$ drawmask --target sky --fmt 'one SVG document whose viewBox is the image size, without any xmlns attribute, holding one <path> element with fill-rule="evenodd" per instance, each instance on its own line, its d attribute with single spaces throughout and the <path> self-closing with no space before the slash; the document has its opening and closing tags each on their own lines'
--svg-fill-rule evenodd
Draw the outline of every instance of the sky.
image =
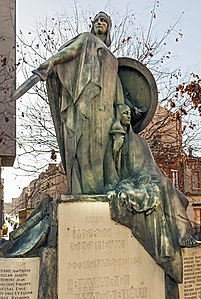
<svg viewBox="0 0 201 299">
<path fill-rule="evenodd" d="M 199 58 L 201 51 L 201 44 L 199 34 L 201 22 L 200 14 L 201 8 L 201 0 L 159 0 L 159 6 L 157 10 L 157 19 L 156 26 L 160 26 L 161 29 L 166 28 L 177 20 L 183 11 L 184 13 L 177 28 L 182 30 L 183 36 L 182 40 L 175 47 L 175 59 L 178 66 L 185 66 L 197 71 L 201 70 L 201 59 Z M 52 15 L 56 12 L 60 13 L 64 10 L 68 11 L 72 11 L 73 5 L 73 1 L 65 0 L 54 1 L 52 0 L 17 0 L 17 25 L 19 29 L 24 29 L 31 30 L 38 18 Z M 77 6 L 83 10 L 91 9 L 96 13 L 101 10 L 108 12 L 116 11 L 123 15 L 128 10 L 129 12 L 133 11 L 141 23 L 146 24 L 149 20 L 150 15 L 153 5 L 153 0 L 105 0 L 100 1 L 96 0 L 91 1 L 87 0 L 76 0 Z"/>
<path fill-rule="evenodd" d="M 171 51 L 173 56 L 171 60 L 175 68 L 181 68 L 185 72 L 192 72 L 201 75 L 201 41 L 200 36 L 201 20 L 200 16 L 201 8 L 201 0 L 164 0 L 158 1 L 157 16 L 155 25 L 158 31 L 167 29 L 171 25 L 182 15 L 176 30 L 181 30 L 183 36 L 176 44 L 175 42 L 171 44 Z M 17 18 L 17 34 L 20 30 L 27 31 L 32 30 L 38 19 L 54 15 L 56 13 L 60 14 L 64 10 L 72 12 L 74 5 L 74 1 L 54 0 L 16 0 Z M 95 0 L 91 1 L 87 0 L 77 0 L 76 4 L 79 10 L 84 11 L 89 9 L 95 13 L 102 10 L 108 13 L 117 12 L 121 15 L 123 15 L 128 11 L 134 13 L 142 26 L 146 26 L 148 24 L 150 17 L 150 13 L 153 7 L 153 0 L 100 0 Z M 7 168 L 4 168 L 2 175 L 4 179 L 4 196 L 5 202 L 11 201 L 11 198 L 19 196 L 23 188 L 26 187 L 33 178 L 29 177 L 22 177 L 18 175 L 16 170 L 11 167 Z"/>
</svg>

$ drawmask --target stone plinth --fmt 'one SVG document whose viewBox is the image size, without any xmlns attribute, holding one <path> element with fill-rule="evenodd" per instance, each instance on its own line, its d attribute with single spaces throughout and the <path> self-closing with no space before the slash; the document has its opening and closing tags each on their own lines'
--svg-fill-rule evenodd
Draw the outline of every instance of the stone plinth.
<svg viewBox="0 0 201 299">
<path fill-rule="evenodd" d="M 65 203 L 60 203 L 58 209 L 58 294 L 58 299 L 82 299 L 86 298 L 107 299 L 139 298 L 158 299 L 165 299 L 165 294 L 164 271 L 159 267 L 134 237 L 129 229 L 118 224 L 110 219 L 110 212 L 109 203 L 105 202 L 67 202 Z"/>
<path fill-rule="evenodd" d="M 39 270 L 40 258 L 0 258 L 0 299 L 37 299 L 38 297 L 39 274 Z"/>
<path fill-rule="evenodd" d="M 201 247 L 197 247 L 195 248 L 186 248 L 182 250 L 183 258 L 183 284 L 181 284 L 179 288 L 180 292 L 180 299 L 198 299 L 200 298 L 201 290 Z"/>
</svg>

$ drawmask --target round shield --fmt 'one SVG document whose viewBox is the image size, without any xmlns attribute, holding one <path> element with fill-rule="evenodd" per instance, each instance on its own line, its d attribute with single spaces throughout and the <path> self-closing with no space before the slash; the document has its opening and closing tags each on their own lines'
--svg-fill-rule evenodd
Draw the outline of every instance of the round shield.
<svg viewBox="0 0 201 299">
<path fill-rule="evenodd" d="M 118 64 L 119 62 L 118 71 L 119 77 L 121 81 L 125 98 L 125 103 L 130 107 L 132 112 L 131 119 L 131 124 L 134 132 L 137 133 L 141 132 L 149 123 L 153 117 L 155 113 L 157 107 L 158 101 L 158 95 L 157 86 L 154 78 L 152 74 L 147 67 L 138 61 L 134 59 L 128 58 L 118 58 Z"/>
</svg>

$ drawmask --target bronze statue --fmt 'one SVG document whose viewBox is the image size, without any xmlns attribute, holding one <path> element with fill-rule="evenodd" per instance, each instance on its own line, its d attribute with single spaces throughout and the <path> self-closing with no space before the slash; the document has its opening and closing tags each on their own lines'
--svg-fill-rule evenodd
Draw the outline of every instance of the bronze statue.
<svg viewBox="0 0 201 299">
<path fill-rule="evenodd" d="M 115 105 L 125 102 L 121 86 L 118 77 L 118 61 L 107 48 L 110 44 L 110 35 L 111 21 L 109 16 L 101 11 L 94 19 L 91 33 L 86 32 L 79 35 L 64 45 L 59 52 L 42 64 L 34 73 L 41 77 L 42 80 L 46 80 L 48 96 L 54 122 L 63 164 L 66 172 L 67 178 L 69 184 L 67 193 L 72 194 L 99 194 L 104 193 L 104 174 L 105 170 L 103 166 L 104 155 L 109 139 L 109 132 L 113 118 L 113 110 Z"/>
<path fill-rule="evenodd" d="M 117 75 L 118 69 L 118 61 L 107 48 L 111 42 L 110 38 L 111 20 L 109 16 L 102 11 L 95 16 L 92 26 L 91 33 L 86 32 L 79 35 L 62 46 L 59 52 L 43 63 L 37 70 L 33 71 L 34 75 L 23 84 L 13 95 L 13 99 L 17 99 L 20 96 L 39 80 L 46 80 L 47 92 L 62 160 L 67 177 L 68 185 L 67 194 L 99 194 L 104 192 L 104 175 L 103 162 L 105 150 L 109 139 L 109 132 L 113 117 L 113 106 L 117 103 L 124 103 L 124 98 L 120 82 Z"/>
<path fill-rule="evenodd" d="M 105 12 L 99 12 L 94 19 L 91 32 L 82 33 L 62 46 L 59 52 L 40 65 L 38 69 L 34 70 L 32 77 L 14 92 L 13 100 L 24 94 L 33 84 L 40 80 L 46 81 L 48 97 L 62 160 L 69 184 L 67 194 L 107 194 L 110 202 L 113 219 L 130 228 L 134 235 L 156 261 L 175 282 L 182 282 L 182 273 L 181 247 L 198 245 L 192 236 L 192 228 L 185 211 L 188 202 L 184 195 L 174 188 L 172 182 L 162 174 L 155 162 L 146 141 L 137 134 L 146 126 L 153 116 L 157 103 L 157 90 L 154 78 L 147 68 L 135 60 L 127 58 L 116 59 L 108 48 L 111 42 L 110 38 L 111 20 Z"/>
<path fill-rule="evenodd" d="M 107 192 L 110 184 L 107 181 L 108 165 L 104 164 L 105 156 L 110 137 L 111 125 L 115 116 L 115 106 L 121 104 L 128 103 L 135 118 L 139 118 L 138 123 L 144 123 L 140 129 L 151 120 L 147 112 L 152 110 L 148 99 L 149 95 L 140 98 L 140 102 L 146 97 L 147 108 L 146 104 L 139 107 L 135 104 L 135 100 L 139 97 L 138 94 L 134 94 L 129 90 L 130 82 L 124 82 L 124 77 L 130 77 L 119 72 L 121 62 L 106 48 L 111 45 L 110 32 L 112 23 L 110 18 L 105 12 L 99 12 L 95 17 L 92 26 L 91 33 L 87 32 L 81 34 L 64 44 L 58 52 L 39 66 L 39 68 L 33 71 L 34 75 L 18 88 L 13 94 L 13 99 L 16 99 L 23 94 L 34 84 L 39 80 L 46 81 L 48 98 L 50 106 L 63 165 L 67 176 L 68 188 L 66 194 L 102 194 Z M 155 112 L 157 95 L 155 99 L 151 115 Z M 143 66 L 138 63 L 137 67 L 139 67 L 141 73 Z M 153 78 L 149 85 L 154 86 L 155 82 Z M 158 91 L 155 86 L 155 93 Z"/>
<path fill-rule="evenodd" d="M 142 119 L 142 123 L 151 120 L 146 112 L 151 111 L 149 101 L 146 96 L 139 99 L 145 98 L 148 103 L 148 107 L 135 105 L 135 100 L 139 96 L 131 93 L 132 100 L 130 100 L 130 91 L 125 82 L 123 84 L 127 88 L 124 90 L 122 84 L 124 77 L 129 77 L 119 73 L 120 60 L 114 57 L 107 47 L 110 46 L 111 40 L 110 41 L 111 20 L 109 16 L 103 12 L 99 12 L 95 17 L 92 26 L 91 33 L 87 32 L 81 34 L 64 44 L 58 52 L 39 66 L 39 68 L 33 71 L 34 75 L 18 88 L 13 94 L 13 99 L 16 99 L 23 94 L 34 84 L 40 80 L 46 81 L 48 98 L 50 106 L 63 165 L 66 173 L 68 185 L 66 194 L 102 194 L 107 192 L 109 187 L 106 177 L 108 170 L 104 162 L 106 151 L 109 141 L 109 134 L 114 117 L 114 112 L 115 106 L 120 104 L 129 103 L 132 110 L 132 114 L 139 118 L 143 113 L 146 117 Z M 151 115 L 153 115 L 157 102 L 155 98 L 155 101 Z M 155 82 L 153 78 L 149 85 L 154 86 Z M 137 63 L 140 68 L 145 67 Z M 155 86 L 155 94 L 157 90 Z"/>
</svg>

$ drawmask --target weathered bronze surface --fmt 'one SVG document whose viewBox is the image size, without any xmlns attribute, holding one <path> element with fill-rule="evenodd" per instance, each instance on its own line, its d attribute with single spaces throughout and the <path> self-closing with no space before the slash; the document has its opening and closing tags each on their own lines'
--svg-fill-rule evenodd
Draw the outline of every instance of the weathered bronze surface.
<svg viewBox="0 0 201 299">
<path fill-rule="evenodd" d="M 41 199 L 41 203 L 39 205 L 32 213 L 29 217 L 24 224 L 20 225 L 16 230 L 12 231 L 9 235 L 9 241 L 4 241 L 0 247 L 0 255 L 8 257 L 18 257 L 35 256 L 39 256 L 40 248 L 44 246 L 51 246 L 56 247 L 56 243 L 57 225 L 56 226 L 56 234 L 54 231 L 55 221 L 55 202 L 47 195 L 43 195 Z M 53 238 L 54 240 L 54 245 L 53 242 Z"/>
<path fill-rule="evenodd" d="M 142 114 L 140 116 L 138 120 L 134 115 L 131 119 L 131 124 L 134 132 L 137 133 L 141 132 L 149 123 L 153 117 L 155 113 L 157 107 L 158 101 L 158 92 L 155 80 L 152 74 L 148 68 L 138 61 L 134 59 L 128 58 L 118 58 L 118 73 L 123 89 L 124 94 L 125 102 L 131 109 L 133 112 L 137 108 L 141 110 Z"/>
<path fill-rule="evenodd" d="M 69 184 L 67 194 L 79 201 L 79 194 L 92 194 L 99 200 L 104 193 L 111 204 L 111 215 L 114 220 L 130 228 L 133 234 L 155 260 L 166 272 L 167 299 L 178 297 L 177 283 L 182 281 L 182 269 L 181 246 L 193 246 L 197 245 L 192 236 L 192 227 L 187 217 L 185 209 L 188 201 L 173 185 L 171 181 L 162 174 L 154 160 L 147 143 L 143 138 L 136 134 L 144 129 L 152 118 L 157 107 L 157 88 L 154 78 L 147 68 L 135 60 L 128 58 L 116 59 L 107 47 L 110 43 L 110 36 L 111 20 L 105 13 L 101 12 L 95 17 L 91 33 L 82 33 L 64 45 L 59 52 L 42 64 L 38 69 L 33 71 L 35 75 L 34 80 L 46 80 L 48 97 L 62 159 Z M 40 208 L 31 217 L 24 226 L 26 233 L 18 228 L 11 238 L 19 237 L 23 242 L 17 241 L 15 246 L 8 245 L 9 256 L 16 256 L 21 253 L 26 254 L 36 253 L 40 244 L 52 244 L 56 238 L 56 222 L 51 213 L 46 210 Z M 27 241 L 33 232 L 36 237 L 37 242 Z M 30 87 L 25 84 L 19 91 L 20 95 Z M 50 235 L 43 240 L 42 231 Z M 18 98 L 18 90 L 14 95 Z"/>
</svg>

